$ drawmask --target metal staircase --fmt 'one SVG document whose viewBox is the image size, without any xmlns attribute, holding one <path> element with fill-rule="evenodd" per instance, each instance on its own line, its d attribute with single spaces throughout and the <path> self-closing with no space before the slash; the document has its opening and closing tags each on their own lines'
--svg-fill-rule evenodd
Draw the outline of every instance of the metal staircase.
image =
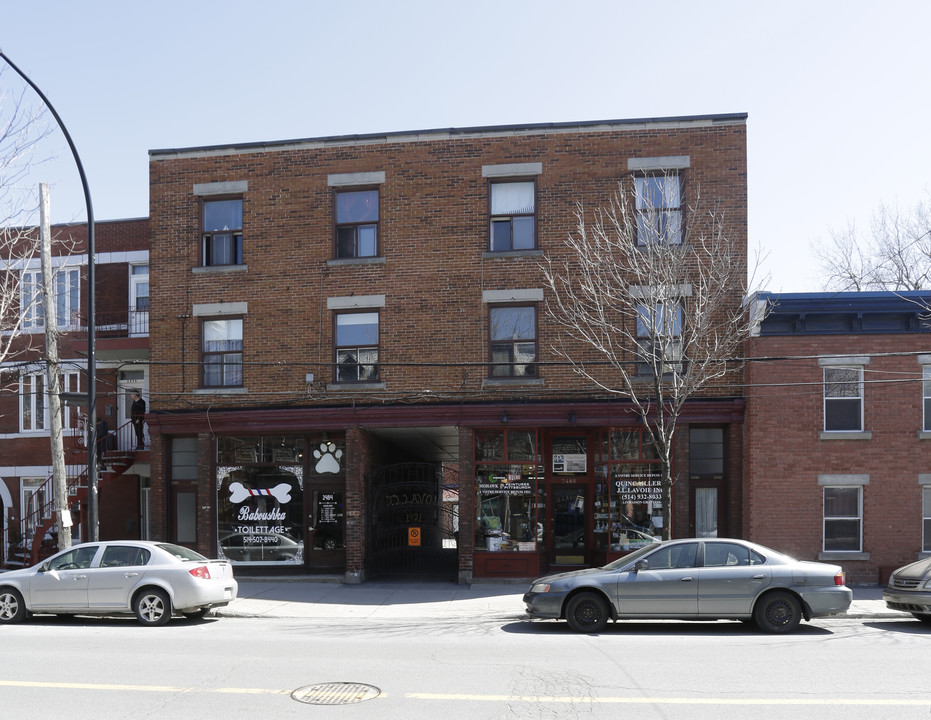
<svg viewBox="0 0 931 720">
<path fill-rule="evenodd" d="M 20 521 L 17 535 L 12 535 L 11 528 L 5 528 L 0 543 L 2 567 L 13 568 L 31 566 L 58 551 L 53 480 L 51 476 L 43 484 L 35 489 L 28 509 Z M 135 444 L 135 435 L 132 424 L 128 422 L 110 433 L 111 442 L 117 449 L 106 450 L 102 460 L 98 457 L 98 490 L 113 483 L 134 463 L 138 451 Z M 74 518 L 83 519 L 86 515 L 85 511 L 89 489 L 86 463 L 82 465 L 74 463 L 66 466 L 68 504 Z M 81 437 L 68 452 L 69 457 L 75 457 L 85 451 Z"/>
</svg>

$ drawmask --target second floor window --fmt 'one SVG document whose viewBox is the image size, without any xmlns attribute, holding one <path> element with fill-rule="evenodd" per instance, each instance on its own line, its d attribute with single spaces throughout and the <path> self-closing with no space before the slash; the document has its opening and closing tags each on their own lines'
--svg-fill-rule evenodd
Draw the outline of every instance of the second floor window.
<svg viewBox="0 0 931 720">
<path fill-rule="evenodd" d="M 243 385 L 243 322 L 241 318 L 233 319 L 212 319 L 202 321 L 202 383 L 204 387 L 220 387 L 229 386 L 238 387 Z"/>
<path fill-rule="evenodd" d="M 80 321 L 80 270 L 76 268 L 59 268 L 53 273 L 52 292 L 55 304 L 56 324 L 59 329 L 77 326 Z M 21 306 L 23 310 L 23 330 L 38 330 L 45 327 L 45 313 L 41 298 L 42 284 L 42 274 L 40 270 L 23 272 L 21 288 Z"/>
<path fill-rule="evenodd" d="M 683 310 L 680 302 L 658 303 L 654 306 L 643 304 L 638 305 L 637 320 L 637 334 L 639 359 L 641 363 L 640 372 L 649 374 L 656 370 L 664 374 L 681 370 L 682 348 Z"/>
<path fill-rule="evenodd" d="M 47 426 L 45 376 L 40 373 L 22 375 L 20 383 L 21 415 L 21 431 L 27 432 L 44 430 Z"/>
<path fill-rule="evenodd" d="M 663 244 L 673 245 L 682 243 L 682 205 L 680 176 L 673 174 L 643 176 L 634 178 L 635 202 L 637 221 L 637 245 Z"/>
<path fill-rule="evenodd" d="M 535 306 L 503 306 L 489 308 L 489 329 L 491 360 L 491 377 L 537 377 L 537 341 L 536 310 Z"/>
<path fill-rule="evenodd" d="M 379 211 L 379 190 L 371 190 L 337 191 L 335 195 L 336 212 L 335 210 L 336 223 L 335 254 L 337 259 L 350 258 L 376 257 L 379 252 L 378 243 Z"/>
<path fill-rule="evenodd" d="M 836 431 L 859 432 L 863 431 L 863 367 L 824 367 L 824 430 L 828 432 Z"/>
<path fill-rule="evenodd" d="M 354 313 L 340 313 L 335 316 L 335 374 L 336 382 L 374 382 L 378 381 L 379 337 L 379 312 L 356 312 Z"/>
<path fill-rule="evenodd" d="M 228 199 L 204 201 L 202 205 L 203 220 L 202 241 L 202 266 L 238 265 L 242 264 L 243 210 L 242 199 Z"/>
<path fill-rule="evenodd" d="M 520 250 L 536 249 L 535 221 L 535 181 L 522 181 L 520 182 L 494 182 L 490 184 L 490 251 L 497 252 Z"/>
</svg>

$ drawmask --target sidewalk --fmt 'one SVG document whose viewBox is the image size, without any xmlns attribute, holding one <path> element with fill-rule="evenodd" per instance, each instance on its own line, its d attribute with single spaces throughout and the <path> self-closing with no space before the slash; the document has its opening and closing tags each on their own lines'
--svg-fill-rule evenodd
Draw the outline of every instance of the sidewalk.
<svg viewBox="0 0 931 720">
<path fill-rule="evenodd" d="M 214 611 L 217 616 L 334 619 L 459 619 L 496 617 L 518 619 L 526 617 L 521 597 L 528 587 L 528 583 L 475 583 L 468 585 L 438 582 L 405 582 L 371 581 L 360 584 L 343 584 L 339 578 L 247 578 L 237 578 L 239 585 L 238 598 L 228 606 Z M 854 600 L 845 617 L 866 619 L 889 618 L 907 619 L 909 615 L 885 609 L 880 586 L 852 586 Z"/>
</svg>

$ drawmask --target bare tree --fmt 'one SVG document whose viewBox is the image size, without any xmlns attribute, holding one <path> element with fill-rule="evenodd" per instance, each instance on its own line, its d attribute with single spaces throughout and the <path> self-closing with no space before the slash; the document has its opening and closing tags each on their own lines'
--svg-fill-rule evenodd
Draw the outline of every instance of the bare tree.
<svg viewBox="0 0 931 720">
<path fill-rule="evenodd" d="M 554 350 L 571 364 L 574 371 L 606 393 L 627 398 L 642 421 L 660 463 L 663 538 L 671 537 L 673 439 L 684 403 L 702 391 L 711 389 L 740 368 L 735 359 L 750 328 L 750 318 L 743 305 L 748 285 L 746 244 L 728 237 L 723 215 L 715 209 L 703 210 L 698 192 L 689 207 L 656 207 L 671 203 L 654 202 L 657 187 L 671 182 L 660 177 L 647 181 L 623 181 L 607 207 L 598 211 L 589 223 L 581 206 L 577 211 L 577 231 L 566 240 L 567 257 L 557 262 L 548 257 L 543 269 L 548 290 L 547 312 L 561 330 Z"/>
<path fill-rule="evenodd" d="M 894 206 L 880 205 L 871 218 L 870 231 L 863 235 L 852 222 L 844 230 L 831 232 L 829 240 L 813 244 L 812 250 L 819 263 L 826 288 L 830 290 L 845 291 L 883 290 L 894 291 L 922 290 L 931 288 L 931 199 L 919 202 L 907 213 Z"/>
<path fill-rule="evenodd" d="M 35 156 L 36 147 L 51 131 L 44 119 L 44 111 L 35 109 L 25 101 L 26 87 L 15 93 L 7 89 L 8 71 L 0 67 L 0 363 L 7 362 L 21 345 L 20 333 L 24 320 L 39 299 L 36 293 L 22 293 L 23 269 L 27 261 L 37 256 L 38 236 L 35 221 L 38 205 L 37 185 L 30 181 L 30 175 L 38 162 Z"/>
</svg>

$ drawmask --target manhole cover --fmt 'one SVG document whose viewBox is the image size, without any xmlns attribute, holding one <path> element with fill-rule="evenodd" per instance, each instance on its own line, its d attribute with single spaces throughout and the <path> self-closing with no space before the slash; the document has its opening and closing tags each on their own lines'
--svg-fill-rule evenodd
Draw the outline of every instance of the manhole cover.
<svg viewBox="0 0 931 720">
<path fill-rule="evenodd" d="M 376 698 L 381 693 L 378 688 L 367 684 L 347 682 L 331 682 L 302 687 L 292 692 L 291 697 L 300 702 L 315 705 L 341 705 L 357 703 Z"/>
</svg>

